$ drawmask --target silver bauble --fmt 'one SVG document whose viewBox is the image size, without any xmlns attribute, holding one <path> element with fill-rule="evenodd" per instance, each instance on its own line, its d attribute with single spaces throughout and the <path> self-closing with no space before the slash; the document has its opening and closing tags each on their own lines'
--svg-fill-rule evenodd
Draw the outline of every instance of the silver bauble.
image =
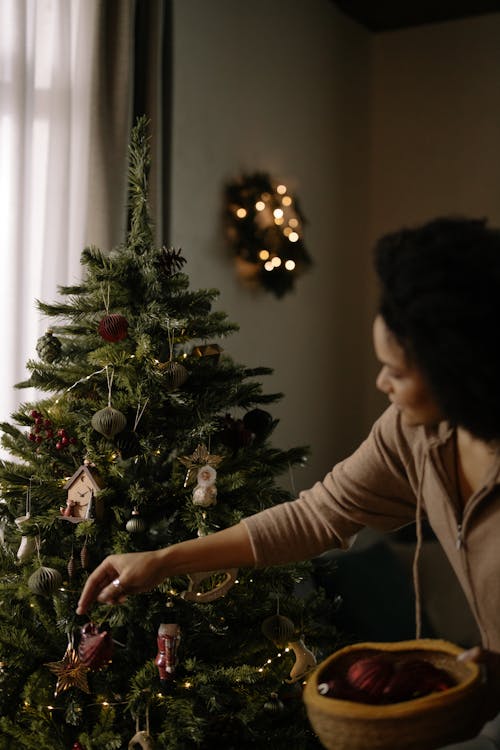
<svg viewBox="0 0 500 750">
<path fill-rule="evenodd" d="M 127 421 L 124 414 L 110 406 L 107 406 L 94 414 L 91 420 L 92 427 L 98 432 L 108 438 L 111 438 L 125 428 Z"/>
<path fill-rule="evenodd" d="M 281 615 L 275 615 L 266 619 L 262 624 L 261 629 L 263 634 L 269 639 L 274 642 L 277 647 L 285 647 L 293 638 L 295 630 L 295 627 L 292 621 L 288 618 Z"/>
<path fill-rule="evenodd" d="M 55 569 L 45 566 L 41 566 L 35 571 L 31 575 L 28 580 L 28 586 L 33 593 L 43 596 L 49 596 L 62 586 L 63 580 L 61 574 Z"/>
<path fill-rule="evenodd" d="M 177 362 L 168 362 L 162 369 L 163 374 L 168 384 L 168 387 L 173 389 L 181 386 L 186 381 L 189 376 L 188 370 L 181 364 Z"/>
</svg>

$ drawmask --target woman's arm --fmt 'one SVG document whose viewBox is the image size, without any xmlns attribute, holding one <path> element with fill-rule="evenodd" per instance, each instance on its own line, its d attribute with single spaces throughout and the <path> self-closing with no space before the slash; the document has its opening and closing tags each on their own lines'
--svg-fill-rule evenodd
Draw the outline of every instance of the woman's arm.
<svg viewBox="0 0 500 750">
<path fill-rule="evenodd" d="M 169 577 L 195 572 L 213 571 L 237 567 L 252 567 L 255 562 L 249 535 L 244 524 L 240 523 L 236 525 L 210 535 L 179 543 L 163 549 L 145 552 L 114 555 L 109 556 L 95 569 L 86 582 L 77 607 L 77 614 L 84 614 L 94 601 L 112 604 L 122 601 L 126 595 L 148 591 Z"/>
</svg>

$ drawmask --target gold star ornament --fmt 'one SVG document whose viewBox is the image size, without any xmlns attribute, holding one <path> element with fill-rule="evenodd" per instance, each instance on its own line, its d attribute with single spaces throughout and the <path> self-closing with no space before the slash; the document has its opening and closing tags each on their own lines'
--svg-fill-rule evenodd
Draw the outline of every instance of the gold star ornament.
<svg viewBox="0 0 500 750">
<path fill-rule="evenodd" d="M 83 664 L 77 652 L 69 643 L 62 661 L 54 662 L 44 664 L 58 677 L 54 694 L 56 696 L 72 687 L 75 687 L 85 692 L 90 693 L 87 678 L 88 667 Z"/>
</svg>

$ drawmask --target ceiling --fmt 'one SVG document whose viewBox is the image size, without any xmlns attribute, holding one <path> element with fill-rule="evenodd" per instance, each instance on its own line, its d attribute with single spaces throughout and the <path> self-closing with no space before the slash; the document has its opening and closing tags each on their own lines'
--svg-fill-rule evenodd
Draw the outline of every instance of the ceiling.
<svg viewBox="0 0 500 750">
<path fill-rule="evenodd" d="M 476 16 L 488 13 L 500 12 L 500 0 L 369 0 L 333 0 L 336 6 L 347 15 L 370 30 L 376 32 L 399 29 L 414 26 Z"/>
</svg>

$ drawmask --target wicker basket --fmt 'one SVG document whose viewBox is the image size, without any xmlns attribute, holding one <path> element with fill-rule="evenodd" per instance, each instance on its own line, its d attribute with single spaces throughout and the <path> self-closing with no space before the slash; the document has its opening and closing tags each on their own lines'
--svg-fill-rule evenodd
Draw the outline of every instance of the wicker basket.
<svg viewBox="0 0 500 750">
<path fill-rule="evenodd" d="M 447 744 L 469 738 L 477 734 L 482 724 L 479 717 L 484 688 L 479 667 L 475 662 L 460 662 L 455 658 L 464 650 L 446 641 L 431 639 L 421 639 L 391 643 L 361 643 L 346 647 L 334 653 L 320 664 L 308 679 L 304 692 L 304 700 L 309 720 L 324 747 L 330 750 L 434 750 Z M 346 670 L 355 660 L 381 652 L 393 653 L 400 660 L 406 657 L 424 659 L 445 670 L 453 677 L 457 684 L 449 689 L 406 701 L 382 705 L 367 704 L 323 696 L 318 691 L 318 684 L 324 681 L 324 675 L 345 674 Z"/>
</svg>

